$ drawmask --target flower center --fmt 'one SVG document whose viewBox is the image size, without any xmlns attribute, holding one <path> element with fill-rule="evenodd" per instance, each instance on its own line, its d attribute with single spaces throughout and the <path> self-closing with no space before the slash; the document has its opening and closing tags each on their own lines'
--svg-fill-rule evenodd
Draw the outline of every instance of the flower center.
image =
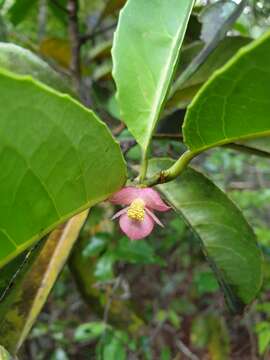
<svg viewBox="0 0 270 360">
<path fill-rule="evenodd" d="M 132 201 L 127 211 L 127 214 L 130 219 L 138 221 L 143 221 L 145 216 L 145 212 L 144 207 L 145 209 L 145 204 L 143 200 L 139 198 Z"/>
</svg>

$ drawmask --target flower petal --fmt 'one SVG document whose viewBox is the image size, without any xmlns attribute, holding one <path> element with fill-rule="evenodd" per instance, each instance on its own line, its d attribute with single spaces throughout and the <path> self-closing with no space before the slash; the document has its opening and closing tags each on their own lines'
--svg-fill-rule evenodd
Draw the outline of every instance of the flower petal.
<svg viewBox="0 0 270 360">
<path fill-rule="evenodd" d="M 138 240 L 143 238 L 149 235 L 152 231 L 154 226 L 154 222 L 152 218 L 147 214 L 146 213 L 143 221 L 136 221 L 129 218 L 127 214 L 125 214 L 120 217 L 120 221 L 119 223 L 122 230 L 131 240 Z"/>
<path fill-rule="evenodd" d="M 147 208 L 145 208 L 146 212 L 148 213 L 151 218 L 152 216 L 152 218 L 156 223 L 162 227 L 164 227 L 164 226 L 154 213 Z"/>
<path fill-rule="evenodd" d="M 108 200 L 114 204 L 124 205 L 128 205 L 135 199 L 139 197 L 139 193 L 140 189 L 133 187 L 126 187 L 124 188 L 112 195 Z"/>
<path fill-rule="evenodd" d="M 136 190 L 139 190 L 138 197 L 142 198 L 148 208 L 163 212 L 166 211 L 170 210 L 171 208 L 165 204 L 165 203 L 161 198 L 158 192 L 151 188 L 143 188 L 139 189 Z"/>
<path fill-rule="evenodd" d="M 117 212 L 112 216 L 112 220 L 113 220 L 121 216 L 122 215 L 127 212 L 128 207 L 126 207 Z"/>
</svg>

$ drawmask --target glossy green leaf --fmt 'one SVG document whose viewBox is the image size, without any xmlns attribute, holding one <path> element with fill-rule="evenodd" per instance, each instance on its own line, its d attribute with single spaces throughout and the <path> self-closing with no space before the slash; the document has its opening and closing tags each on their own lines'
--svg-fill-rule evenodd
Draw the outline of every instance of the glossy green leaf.
<svg viewBox="0 0 270 360">
<path fill-rule="evenodd" d="M 143 149 L 147 149 L 153 131 L 159 119 L 169 87 L 171 83 L 177 63 L 180 49 L 194 1 L 190 0 L 173 0 L 169 1 L 163 0 L 152 1 L 138 0 L 129 0 L 121 12 L 112 50 L 113 60 L 113 74 L 117 87 L 117 98 L 119 102 L 122 118 L 137 141 Z"/>
<path fill-rule="evenodd" d="M 12 355 L 16 354 L 26 338 L 42 308 L 52 288 L 68 257 L 89 212 L 85 211 L 71 218 L 65 225 L 53 231 L 50 235 L 36 251 L 31 257 L 29 262 L 18 276 L 14 285 L 6 293 L 0 304 L 0 335 L 1 343 Z"/>
<path fill-rule="evenodd" d="M 270 124 L 269 120 L 270 106 L 270 101 L 269 97 L 270 89 L 270 33 L 266 33 L 262 38 L 243 48 L 222 68 L 215 73 L 201 89 L 188 109 L 183 128 L 185 142 L 191 151 L 195 152 L 204 150 L 211 147 L 246 139 L 265 136 L 270 136 Z"/>
<path fill-rule="evenodd" d="M 62 92 L 67 92 L 74 96 L 74 92 L 71 89 L 71 87 L 66 77 L 59 74 L 53 69 L 44 61 L 36 55 L 30 51 L 14 44 L 10 43 L 0 43 L 0 67 L 19 75 L 30 75 L 34 78 L 53 88 Z"/>
<path fill-rule="evenodd" d="M 0 70 L 0 122 L 1 126 L 0 161 L 2 172 L 0 179 L 0 267 L 71 216 L 96 203 L 105 199 L 112 193 L 122 187 L 125 181 L 126 173 L 125 164 L 119 146 L 112 137 L 106 126 L 91 112 L 70 97 L 57 92 L 28 77 L 22 77 Z"/>
<path fill-rule="evenodd" d="M 230 308 L 235 312 L 243 310 L 243 306 L 250 303 L 258 293 L 262 280 L 262 255 L 256 243 L 255 235 L 240 211 L 225 194 L 203 175 L 193 169 L 189 168 L 179 177 L 174 181 L 158 186 L 159 189 L 175 210 L 183 216 L 198 236 L 202 243 L 203 251 L 208 259 L 225 293 Z M 172 164 L 172 160 L 164 159 L 151 161 L 150 166 L 153 172 L 166 168 Z"/>
</svg>

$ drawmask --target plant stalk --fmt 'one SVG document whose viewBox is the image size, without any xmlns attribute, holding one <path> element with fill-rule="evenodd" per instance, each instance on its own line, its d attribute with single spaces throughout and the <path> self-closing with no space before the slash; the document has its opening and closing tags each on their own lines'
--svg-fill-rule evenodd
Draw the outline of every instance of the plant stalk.
<svg viewBox="0 0 270 360">
<path fill-rule="evenodd" d="M 139 179 L 140 184 L 143 183 L 147 173 L 148 161 L 148 152 L 147 150 L 143 152 L 141 165 Z"/>
<path fill-rule="evenodd" d="M 193 158 L 197 155 L 198 155 L 198 152 L 193 152 L 189 150 L 187 150 L 171 167 L 166 170 L 163 170 L 156 174 L 155 175 L 144 182 L 144 185 L 148 187 L 149 186 L 153 186 L 159 184 L 165 183 L 173 180 L 181 174 L 185 169 Z"/>
</svg>

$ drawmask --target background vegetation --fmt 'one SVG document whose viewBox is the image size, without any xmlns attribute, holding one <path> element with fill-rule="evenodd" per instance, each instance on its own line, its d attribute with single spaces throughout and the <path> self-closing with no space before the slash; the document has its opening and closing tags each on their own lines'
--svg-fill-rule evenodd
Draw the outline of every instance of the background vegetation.
<svg viewBox="0 0 270 360">
<path fill-rule="evenodd" d="M 270 180 L 269 159 L 221 147 L 198 157 L 195 162 L 196 167 L 204 171 L 222 188 L 228 192 L 253 226 L 265 256 L 263 288 L 259 297 L 246 311 L 244 317 L 230 316 L 216 281 L 201 251 L 198 240 L 181 219 L 170 212 L 164 216 L 165 229 L 156 229 L 149 239 L 133 242 L 119 234 L 118 226 L 110 220 L 115 209 L 106 202 L 92 208 L 71 255 L 49 298 L 19 355 L 21 360 L 35 360 L 100 359 L 111 360 L 134 359 L 159 360 L 182 359 L 211 359 L 215 360 L 238 359 L 270 359 L 270 234 L 269 230 L 270 216 Z M 72 83 L 78 96 L 88 106 L 95 110 L 105 120 L 119 140 L 132 173 L 140 158 L 139 148 L 121 121 L 114 95 L 115 89 L 111 74 L 112 65 L 110 51 L 120 8 L 125 4 L 124 0 L 69 1 L 65 0 L 23 0 L 17 1 L 1 0 L 0 5 L 0 41 L 11 42 L 29 49 L 43 58 L 60 73 L 67 87 Z M 165 112 L 154 139 L 152 153 L 156 156 L 169 155 L 174 158 L 185 148 L 179 140 L 179 119 L 183 119 L 186 107 L 201 86 L 213 72 L 230 58 L 235 51 L 230 47 L 224 47 L 207 58 L 195 74 L 192 82 L 187 84 Z M 240 37 L 244 43 L 258 37 L 268 29 L 270 24 L 270 5 L 268 0 L 249 0 L 240 16 L 225 34 Z M 199 14 L 216 1 L 198 1 L 192 15 L 184 42 L 179 73 L 187 66 L 201 47 L 201 25 Z M 16 67 L 16 58 L 11 58 L 10 66 Z"/>
</svg>

